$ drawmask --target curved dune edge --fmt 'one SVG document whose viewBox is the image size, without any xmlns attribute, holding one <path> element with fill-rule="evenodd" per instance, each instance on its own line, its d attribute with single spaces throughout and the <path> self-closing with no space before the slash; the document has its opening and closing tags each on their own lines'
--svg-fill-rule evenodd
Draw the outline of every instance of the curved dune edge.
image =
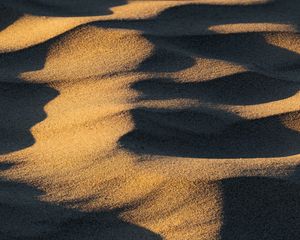
<svg viewBox="0 0 300 240">
<path fill-rule="evenodd" d="M 242 8 L 254 6 L 253 11 L 258 6 L 258 16 L 265 14 L 261 11 L 260 6 L 271 4 L 266 0 L 250 0 L 241 2 L 237 0 L 228 1 L 212 1 L 207 0 L 191 1 L 130 1 L 127 4 L 121 0 L 114 5 L 109 3 L 109 10 L 103 10 L 105 14 L 97 16 L 97 12 L 93 14 L 85 11 L 79 16 L 75 13 L 81 13 L 86 6 L 77 5 L 71 2 L 59 7 L 61 3 L 57 3 L 57 8 L 76 9 L 73 17 L 67 17 L 67 13 L 60 15 L 50 11 L 48 16 L 39 15 L 39 13 L 44 14 L 47 9 L 47 4 L 40 9 L 38 5 L 30 4 L 25 5 L 17 2 L 5 3 L 1 6 L 0 10 L 5 21 L 10 20 L 15 22 L 5 26 L 0 33 L 0 52 L 10 52 L 33 46 L 44 42 L 79 26 L 100 21 L 100 25 L 106 22 L 110 25 L 118 25 L 120 21 L 128 20 L 130 24 L 122 24 L 121 28 L 125 27 L 136 28 L 142 32 L 161 35 L 176 35 L 176 31 L 165 23 L 158 26 L 155 32 L 151 31 L 147 26 L 147 22 L 151 22 L 151 19 L 161 15 L 163 16 L 165 11 L 171 11 L 179 6 L 187 7 L 200 6 L 197 4 L 206 4 L 210 9 L 219 4 L 223 7 L 233 8 L 233 14 L 240 11 L 234 8 L 235 4 Z M 212 34 L 209 32 L 222 33 L 249 32 L 270 32 L 274 31 L 285 32 L 297 32 L 297 26 L 291 22 L 291 19 L 283 17 L 283 23 L 274 23 L 264 22 L 269 19 L 263 18 L 256 23 L 241 23 L 220 25 L 214 23 L 214 26 L 201 26 L 194 29 L 189 27 L 189 24 L 195 21 L 187 18 L 186 28 L 181 30 L 180 35 L 205 34 Z M 279 4 L 274 8 L 280 11 L 287 16 L 285 7 L 290 10 L 289 5 Z M 130 22 L 135 22 L 148 19 L 145 24 L 140 24 L 131 26 Z M 238 16 L 236 20 L 233 16 L 233 22 L 238 21 Z M 176 24 L 176 18 L 171 20 L 175 20 L 174 24 Z"/>
<path fill-rule="evenodd" d="M 299 2 L 295 0 L 283 1 L 236 0 L 162 1 L 104 1 L 99 9 L 97 1 L 89 0 L 85 2 L 34 0 L 27 4 L 12 0 L 0 7 L 0 213 L 3 219 L 0 223 L 0 238 L 5 239 L 239 239 L 296 239 L 300 237 L 299 179 L 300 149 L 300 74 Z"/>
</svg>

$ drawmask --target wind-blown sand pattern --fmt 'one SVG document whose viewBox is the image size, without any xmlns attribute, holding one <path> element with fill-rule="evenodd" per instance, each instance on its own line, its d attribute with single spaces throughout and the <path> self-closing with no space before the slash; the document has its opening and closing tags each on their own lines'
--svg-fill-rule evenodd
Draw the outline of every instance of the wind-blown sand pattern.
<svg viewBox="0 0 300 240">
<path fill-rule="evenodd" d="M 0 3 L 0 226 L 0 240 L 23 239 L 95 239 L 100 240 L 129 239 L 157 239 L 286 240 L 300 239 L 300 38 L 300 0 L 201 0 L 197 1 L 53 0 L 5 0 Z"/>
</svg>

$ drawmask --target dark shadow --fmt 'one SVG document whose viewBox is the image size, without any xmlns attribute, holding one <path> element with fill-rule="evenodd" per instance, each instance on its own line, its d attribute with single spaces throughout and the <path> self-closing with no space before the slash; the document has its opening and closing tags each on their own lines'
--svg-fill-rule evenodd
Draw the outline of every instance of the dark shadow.
<svg viewBox="0 0 300 240">
<path fill-rule="evenodd" d="M 131 112 L 137 129 L 120 139 L 121 145 L 135 151 L 146 152 L 140 149 L 141 142 L 136 146 L 132 142 L 137 138 L 150 138 L 146 153 L 188 157 L 236 158 L 243 157 L 268 157 L 285 156 L 298 153 L 298 133 L 283 126 L 278 117 L 250 121 L 239 119 L 236 124 L 219 124 L 225 127 L 220 134 L 203 129 L 205 125 L 203 119 L 213 123 L 224 121 L 222 115 L 214 116 L 210 114 L 204 114 L 200 109 L 163 112 L 159 109 L 136 109 Z M 193 66 L 195 62 L 192 56 L 202 56 L 234 62 L 247 67 L 256 69 L 271 69 L 271 72 L 282 73 L 290 80 L 287 71 L 294 71 L 299 61 L 299 55 L 291 51 L 267 43 L 262 33 L 241 33 L 237 34 L 176 37 L 161 37 L 144 35 L 155 47 L 153 54 L 140 65 L 137 71 L 148 72 L 175 72 Z M 236 105 L 241 104 L 245 105 L 263 103 L 283 99 L 291 96 L 297 92 L 299 88 L 297 84 L 267 76 L 254 71 L 232 75 L 206 82 L 197 83 L 180 83 L 170 80 L 150 80 L 138 83 L 131 87 L 141 92 L 141 99 L 153 100 L 160 99 L 185 98 L 213 103 L 218 103 Z M 153 29 L 161 24 L 161 20 L 171 22 L 174 18 L 180 21 L 195 16 L 199 18 L 195 23 L 207 23 L 207 30 L 211 24 L 205 20 L 215 20 L 221 23 L 250 22 L 286 22 L 296 24 L 295 11 L 299 4 L 296 4 L 289 14 L 285 13 L 276 19 L 277 14 L 290 6 L 291 2 L 276 1 L 268 4 L 249 6 L 189 5 L 176 7 L 166 10 L 157 17 L 149 20 L 140 20 L 139 26 L 147 26 L 147 21 L 153 22 Z M 38 69 L 43 66 L 44 57 L 37 59 L 33 57 L 36 51 L 47 53 L 47 43 L 42 45 L 11 54 L 5 54 L 1 56 L 0 68 L 1 78 L 5 81 L 15 82 L 20 72 L 29 71 L 32 66 Z M 23 132 L 18 139 L 24 139 L 24 143 L 12 144 L 12 140 L 4 130 L 2 134 L 4 141 L 2 153 L 8 152 L 31 145 L 34 141 L 29 133 L 30 126 L 42 120 L 43 116 L 38 114 L 43 106 L 57 94 L 46 86 L 37 86 L 28 88 L 29 94 L 36 88 L 40 88 L 41 95 L 43 100 L 34 102 L 29 112 L 34 111 L 36 118 L 24 122 Z M 144 122 L 152 122 L 153 111 L 162 120 L 150 124 L 162 125 L 164 129 L 164 134 L 158 134 L 154 131 L 148 134 Z M 94 25 L 109 27 L 121 27 L 117 24 L 126 24 L 127 28 L 135 29 L 131 21 L 113 22 L 104 22 L 93 23 Z M 8 87 L 4 84 L 10 103 L 14 95 L 13 90 L 18 84 Z M 195 126 L 188 130 L 182 129 L 185 119 L 192 119 Z M 33 2 L 27 6 L 43 5 L 48 6 L 46 1 Z M 173 119 L 175 127 L 164 123 L 164 119 Z M 11 126 L 6 117 L 2 122 L 6 122 L 7 126 Z M 254 15 L 257 11 L 264 14 Z M 224 12 L 227 17 L 219 16 Z M 11 111 L 16 107 L 11 104 Z M 20 65 L 19 58 L 24 60 Z M 258 16 L 251 20 L 252 15 Z M 42 10 L 38 14 L 45 14 Z M 68 0 L 65 4 L 71 4 Z M 17 118 L 12 122 L 16 123 Z"/>
<path fill-rule="evenodd" d="M 300 18 L 298 13 L 300 9 L 300 3 L 296 0 L 274 0 L 267 2 L 247 5 L 237 4 L 233 5 L 211 4 L 192 4 L 181 6 L 176 6 L 165 11 L 158 16 L 158 20 L 167 21 L 174 19 L 180 20 L 183 19 L 190 22 L 194 22 L 194 27 L 199 23 L 207 29 L 215 25 L 243 23 L 278 23 L 293 24 L 297 26 L 300 22 Z M 184 22 L 182 22 L 182 26 L 184 26 Z"/>
<path fill-rule="evenodd" d="M 292 96 L 299 91 L 297 68 L 300 58 L 299 54 L 290 50 L 268 43 L 265 38 L 265 33 L 242 33 L 217 35 L 213 33 L 207 35 L 167 36 L 161 36 L 153 34 L 154 30 L 160 26 L 167 27 L 162 23 L 176 24 L 181 21 L 194 18 L 194 24 L 206 24 L 207 31 L 215 18 L 219 24 L 232 23 L 252 22 L 288 23 L 298 24 L 298 15 L 295 11 L 299 6 L 299 2 L 292 6 L 292 1 L 273 1 L 272 3 L 250 6 L 232 6 L 194 5 L 180 6 L 165 10 L 157 17 L 146 21 L 140 20 L 138 22 L 122 21 L 99 22 L 94 24 L 99 26 L 114 27 L 118 28 L 124 26 L 135 29 L 145 30 L 145 37 L 155 46 L 155 50 L 150 58 L 142 63 L 137 71 L 150 72 L 173 72 L 188 68 L 195 63 L 194 57 L 203 57 L 228 61 L 246 67 L 249 71 L 235 74 L 204 82 L 190 83 L 183 83 L 176 79 L 159 79 L 155 78 L 133 83 L 132 88 L 140 93 L 139 99 L 147 101 L 181 99 L 197 100 L 203 103 L 214 103 L 232 105 L 252 105 L 281 100 Z M 221 111 L 205 110 L 201 107 L 185 107 L 181 109 L 139 108 L 131 110 L 132 117 L 136 128 L 122 137 L 119 141 L 121 146 L 139 154 L 152 154 L 166 156 L 203 158 L 238 158 L 283 157 L 300 153 L 300 128 L 291 129 L 282 122 L 282 118 L 288 118 L 292 125 L 299 126 L 299 112 L 253 120 L 242 119 L 237 116 L 226 117 L 227 113 Z M 288 39 L 291 33 L 279 33 Z M 178 56 L 173 63 L 173 58 L 169 51 Z M 291 9 L 288 13 L 281 11 Z M 149 60 L 157 61 L 156 65 Z M 160 50 L 166 49 L 167 54 Z M 219 16 L 225 12 L 225 17 Z M 176 29 L 181 28 L 176 25 Z"/>
<path fill-rule="evenodd" d="M 157 100 L 184 99 L 197 100 L 201 102 L 234 105 L 250 105 L 270 102 L 284 99 L 292 96 L 299 91 L 299 84 L 292 79 L 287 73 L 300 59 L 298 54 L 282 48 L 267 43 L 262 33 L 239 33 L 239 34 L 175 37 L 165 37 L 145 36 L 156 46 L 163 46 L 170 50 L 176 49 L 179 58 L 177 68 L 173 67 L 172 61 L 159 62 L 158 66 L 164 72 L 170 72 L 169 68 L 178 70 L 186 68 L 185 64 L 180 64 L 180 59 L 189 65 L 193 64 L 192 60 L 186 61 L 187 56 L 202 56 L 234 62 L 246 67 L 252 68 L 259 72 L 251 71 L 235 74 L 204 82 L 190 83 L 185 83 L 170 79 L 151 79 L 138 82 L 131 86 L 140 93 L 140 100 Z M 232 117 L 234 124 L 228 124 L 225 112 L 221 113 L 202 111 L 201 107 L 195 107 L 178 110 L 172 110 L 139 108 L 131 111 L 135 125 L 135 129 L 121 138 L 119 142 L 122 146 L 140 154 L 152 154 L 182 157 L 211 158 L 248 158 L 288 156 L 300 153 L 300 135 L 298 131 L 287 128 L 281 121 L 282 116 L 275 116 L 262 119 L 252 120 L 239 119 L 236 115 Z M 285 76 L 281 80 L 281 75 L 277 78 L 260 73 L 270 70 L 270 75 L 282 72 Z M 292 121 L 297 125 L 299 121 L 294 112 Z M 142 63 L 140 68 L 145 71 L 146 64 Z M 184 56 L 182 59 L 180 53 Z"/>
<path fill-rule="evenodd" d="M 35 141 L 30 131 L 33 126 L 48 117 L 44 111 L 45 105 L 59 94 L 58 91 L 46 84 L 42 84 L 25 82 L 20 79 L 20 74 L 25 72 L 39 70 L 43 68 L 47 53 L 50 46 L 59 36 L 43 43 L 35 46 L 10 53 L 4 53 L 0 54 L 0 154 L 4 154 L 19 150 L 33 145 Z M 1 2 L 0 7 L 1 18 L 5 19 L 0 24 L 0 29 L 3 29 L 16 20 L 20 16 L 27 13 L 39 15 L 68 16 L 74 15 L 77 16 L 83 16 L 89 12 L 92 16 L 94 10 L 99 14 L 110 14 L 109 7 L 117 6 L 126 2 L 122 0 L 114 1 L 101 1 L 101 5 L 98 1 L 42 1 L 32 1 L 7 1 Z M 75 12 L 68 12 L 73 10 Z"/>
<path fill-rule="evenodd" d="M 126 0 L 84 0 L 86 1 L 78 0 L 28 0 L 24 1 L 16 0 L 3 1 L 2 5 L 15 10 L 22 13 L 40 16 L 55 16 L 59 17 L 82 16 L 91 16 L 104 15 L 111 14 L 110 8 L 128 3 Z"/>
<path fill-rule="evenodd" d="M 0 131 L 0 154 L 4 154 L 26 148 L 34 144 L 35 140 L 30 131 L 31 127 L 45 119 L 47 116 L 44 110 L 45 105 L 53 99 L 59 94 L 58 91 L 50 87 L 46 84 L 31 83 L 22 81 L 19 77 L 19 74 L 28 71 L 40 70 L 44 65 L 44 61 L 48 49 L 49 43 L 41 45 L 11 53 L 4 53 L 0 55 Z"/>
<path fill-rule="evenodd" d="M 223 60 L 239 64 L 252 70 L 206 81 L 190 83 L 184 83 L 174 79 L 160 79 L 154 78 L 133 83 L 132 88 L 140 94 L 139 100 L 153 101 L 158 100 L 187 99 L 209 104 L 214 103 L 232 105 L 252 105 L 281 100 L 291 97 L 300 90 L 297 80 L 297 64 L 300 60 L 299 54 L 283 48 L 270 44 L 266 41 L 264 33 L 253 33 L 244 33 L 217 35 L 213 34 L 192 36 L 166 36 L 144 35 L 155 47 L 154 53 L 139 66 L 138 71 L 149 72 L 174 72 L 193 66 L 195 62 L 193 57 L 197 56 Z M 176 110 L 138 108 L 131 111 L 135 125 L 135 129 L 122 137 L 119 141 L 120 145 L 134 152 L 141 154 L 154 154 L 167 156 L 207 158 L 247 158 L 287 156 L 300 153 L 300 135 L 298 130 L 292 130 L 284 126 L 281 122 L 281 116 L 276 116 L 263 119 L 251 120 L 240 119 L 235 115 L 236 123 L 230 125 L 226 121 L 225 112 L 216 114 L 213 110 L 208 114 L 199 107 Z M 248 22 L 256 22 L 256 18 L 249 20 L 256 10 L 263 11 L 267 9 L 272 12 L 277 4 L 286 4 L 280 0 L 272 4 L 249 6 L 229 6 L 195 5 L 181 6 L 169 9 L 160 14 L 157 18 L 144 21 L 140 20 L 133 28 L 142 30 L 145 25 L 153 30 L 163 25 L 162 19 L 172 24 L 172 20 L 179 21 L 190 17 L 203 18 L 194 22 L 200 24 L 208 19 L 222 18 L 223 22 L 232 23 L 241 18 Z M 97 26 L 116 27 L 125 26 L 132 27 L 130 21 L 98 22 Z M 271 18 L 262 14 L 263 22 L 268 20 L 273 23 L 277 21 L 276 14 L 271 14 Z M 285 14 L 285 23 L 295 18 L 289 14 Z M 218 16 L 224 12 L 228 13 L 229 18 Z M 298 118 L 292 120 L 297 124 Z M 144 28 L 146 34 L 149 29 Z M 152 23 L 148 26 L 147 21 Z"/>
<path fill-rule="evenodd" d="M 158 35 L 180 35 L 181 29 L 184 32 L 193 32 L 189 29 L 195 29 L 202 30 L 207 33 L 213 34 L 209 27 L 227 24 L 252 23 L 267 23 L 290 24 L 298 28 L 300 21 L 299 13 L 300 9 L 300 4 L 298 0 L 275 0 L 264 3 L 260 3 L 248 5 L 237 4 L 233 5 L 211 4 L 203 4 L 195 3 L 172 7 L 165 10 L 156 17 L 151 19 L 141 20 L 113 20 L 102 22 L 98 22 L 99 26 L 118 28 L 127 28 L 145 31 L 146 33 Z"/>
<path fill-rule="evenodd" d="M 206 35 L 194 36 L 170 37 L 160 38 L 160 42 L 185 51 L 191 55 L 205 57 L 227 61 L 241 65 L 258 72 L 267 73 L 281 79 L 295 81 L 299 81 L 297 73 L 300 56 L 295 52 L 267 43 L 263 33 L 235 33 L 233 34 Z M 282 35 L 286 35 L 286 39 L 289 39 L 289 33 L 281 33 Z"/>
<path fill-rule="evenodd" d="M 299 184 L 300 182 L 300 164 L 296 166 L 292 173 L 288 178 L 290 180 Z"/>
<path fill-rule="evenodd" d="M 180 99 L 186 99 L 197 100 L 200 102 L 216 103 L 232 105 L 248 105 L 266 103 L 281 100 L 292 96 L 298 92 L 300 88 L 300 83 L 284 81 L 253 72 L 243 72 L 201 82 L 177 82 L 170 79 L 152 79 L 140 81 L 133 84 L 132 88 L 140 92 L 139 100 L 157 100 Z"/>
<path fill-rule="evenodd" d="M 299 54 L 293 52 L 286 49 L 275 46 L 266 42 L 264 32 L 254 32 L 223 34 L 217 34 L 210 28 L 216 25 L 242 23 L 255 23 L 290 24 L 298 28 L 300 21 L 299 13 L 300 9 L 300 2 L 293 0 L 275 0 L 263 4 L 245 5 L 191 4 L 180 6 L 176 6 L 165 10 L 157 16 L 151 19 L 133 20 L 116 20 L 102 21 L 91 23 L 93 25 L 106 28 L 120 28 L 143 31 L 146 38 L 156 46 L 164 46 L 156 49 L 155 53 L 141 65 L 140 71 L 162 71 L 159 67 L 161 63 L 166 72 L 175 71 L 177 68 L 182 69 L 183 66 L 189 67 L 193 60 L 185 60 L 191 56 L 201 56 L 233 62 L 255 70 L 259 72 L 266 72 L 270 75 L 276 76 L 288 80 L 299 81 L 299 63 L 300 59 Z M 273 33 L 273 37 L 277 34 L 285 34 L 287 39 L 295 33 Z M 177 49 L 177 51 L 173 51 L 173 55 L 169 53 L 163 54 L 166 50 L 170 51 L 172 49 Z M 150 60 L 156 60 L 157 64 L 153 64 Z M 177 67 L 179 62 L 182 67 Z M 174 60 L 174 55 L 178 56 Z"/>
<path fill-rule="evenodd" d="M 171 50 L 173 49 L 161 48 L 159 46 L 154 40 L 150 41 L 155 44 L 155 50 L 154 50 L 152 55 L 140 64 L 140 65 L 136 71 L 139 72 L 152 72 L 156 73 L 165 72 L 175 72 L 186 69 L 193 66 L 195 64 L 195 60 L 189 56 L 173 51 Z M 149 37 L 146 39 L 150 40 Z"/>
<path fill-rule="evenodd" d="M 286 180 L 263 177 L 241 177 L 222 180 L 220 184 L 223 197 L 223 223 L 220 234 L 220 239 L 225 240 L 254 240 L 258 239 L 263 240 L 294 240 L 300 238 L 300 185 Z"/>
<path fill-rule="evenodd" d="M 8 8 L 4 6 L 0 3 L 0 31 L 4 30 L 7 27 L 18 19 L 23 15 L 19 13 L 10 8 Z"/>
<path fill-rule="evenodd" d="M 261 72 L 270 72 L 280 79 L 295 80 L 291 73 L 299 71 L 299 55 L 293 52 L 267 43 L 263 33 L 247 33 L 216 35 L 210 28 L 216 25 L 234 23 L 280 23 L 293 24 L 299 28 L 299 1 L 280 0 L 265 4 L 251 6 L 191 5 L 175 7 L 162 12 L 158 17 L 147 20 L 105 21 L 92 24 L 100 27 L 123 28 L 135 29 L 145 31 L 145 37 L 156 46 L 152 56 L 140 65 L 139 71 L 148 72 L 173 72 L 188 68 L 194 64 L 193 56 L 225 60 L 236 63 L 257 71 L 234 75 L 195 85 L 168 80 L 159 79 L 166 89 L 158 94 L 154 91 L 148 92 L 145 84 L 155 87 L 152 80 L 132 85 L 133 89 L 141 91 L 141 99 L 153 100 L 165 98 L 170 99 L 177 97 L 198 99 L 216 103 L 238 104 L 237 100 L 227 92 L 221 94 L 223 87 L 232 88 L 232 94 L 237 96 L 244 82 L 256 98 L 251 99 L 250 94 L 241 96 L 239 100 L 245 104 L 254 104 L 283 99 L 290 96 L 297 91 L 297 84 L 280 84 L 274 77 L 265 77 Z M 140 154 L 153 154 L 183 157 L 232 158 L 277 157 L 298 154 L 300 150 L 300 138 L 299 131 L 288 128 L 282 122 L 283 116 L 276 116 L 255 120 L 246 120 L 222 111 L 210 110 L 203 110 L 199 107 L 173 110 L 139 108 L 131 111 L 136 129 L 121 138 L 119 142 L 123 147 Z M 0 209 L 2 218 L 0 232 L 4 239 L 75 239 L 89 235 L 91 239 L 161 239 L 161 237 L 145 229 L 123 221 L 118 216 L 125 209 L 89 213 L 85 213 L 36 200 L 43 193 L 27 185 L 0 179 L 1 188 Z M 224 222 L 221 232 L 222 239 L 299 239 L 299 186 L 282 180 L 255 177 L 228 179 L 221 182 L 224 205 Z M 1 126 L 6 126 L 1 131 L 0 140 L 4 139 L 0 149 L 1 154 L 21 149 L 34 143 L 30 130 L 32 126 L 46 117 L 43 106 L 59 93 L 47 85 L 22 83 L 18 77 L 21 72 L 43 68 L 44 56 L 36 60 L 34 51 L 43 51 L 45 56 L 47 43 L 27 50 L 0 55 L 1 103 L 7 103 L 1 107 Z M 81 1 L 24 1 L 5 1 L 5 7 L 17 6 L 17 12 L 51 16 L 79 16 L 109 14 L 109 7 L 123 4 L 124 1 Z M 205 30 L 209 35 L 176 37 L 180 28 L 197 27 Z M 299 111 L 290 115 L 293 125 L 299 125 Z M 1 27 L 2 30 L 18 17 L 6 17 Z M 274 93 L 276 87 L 280 88 L 287 87 L 283 92 Z M 20 100 L 14 98 L 20 94 L 21 84 L 24 84 Z M 169 37 L 158 36 L 168 32 Z M 11 167 L 6 164 L 0 168 L 5 169 Z M 248 80 L 254 76 L 258 78 L 252 81 Z M 227 124 L 232 120 L 237 120 L 232 124 Z M 169 31 L 176 25 L 175 31 Z M 154 36 L 157 29 L 161 30 Z"/>
<path fill-rule="evenodd" d="M 4 83 L 0 82 L 0 140 L 0 154 L 3 154 L 19 150 L 33 145 L 35 141 L 30 131 L 31 127 L 45 119 L 47 115 L 44 111 L 44 106 L 58 95 L 58 91 L 50 87 L 46 84 L 36 84 L 14 83 Z"/>
<path fill-rule="evenodd" d="M 44 193 L 41 191 L 24 183 L 14 182 L 0 178 L 0 236 L 1 240 L 31 240 L 40 239 L 55 240 L 59 239 L 70 240 L 76 239 L 115 240 L 138 240 L 142 239 L 153 240 L 158 240 L 163 238 L 158 235 L 144 228 L 124 221 L 119 218 L 119 215 L 127 209 L 118 209 L 95 212 L 82 212 L 78 210 L 65 207 L 60 205 L 43 202 L 37 199 Z M 8 164 L 0 164 L 0 170 L 8 169 Z"/>
<path fill-rule="evenodd" d="M 249 120 L 241 119 L 235 115 L 231 117 L 236 123 L 229 124 L 226 120 L 231 118 L 226 112 L 212 112 L 202 111 L 198 109 L 187 108 L 180 110 L 171 109 L 167 110 L 159 109 L 138 108 L 131 111 L 135 125 L 135 129 L 122 137 L 118 142 L 121 146 L 139 154 L 152 154 L 166 156 L 204 158 L 247 158 L 270 157 L 280 157 L 288 156 L 300 153 L 300 133 L 296 130 L 290 129 L 282 124 L 283 119 L 288 118 L 289 124 L 295 126 L 299 125 L 300 119 L 299 112 L 289 113 L 286 115 L 280 115 L 254 120 Z"/>
<path fill-rule="evenodd" d="M 298 13 L 300 9 L 300 3 L 296 0 L 273 0 L 269 2 L 247 5 L 197 4 L 189 4 L 181 6 L 175 6 L 164 11 L 153 19 L 143 20 L 111 21 L 99 22 L 100 25 L 104 24 L 107 27 L 111 27 L 126 28 L 142 30 L 154 30 L 165 25 L 169 26 L 180 23 L 180 26 L 188 27 L 187 23 L 193 22 L 193 27 L 197 25 L 201 25 L 203 29 L 209 29 L 210 26 L 223 24 L 244 23 L 278 23 L 293 24 L 297 27 L 300 22 L 300 18 Z M 26 2 L 17 0 L 7 0 L 0 3 L 4 6 L 13 8 L 19 12 L 41 16 L 86 16 L 111 14 L 110 8 L 126 4 L 129 1 L 123 0 L 88 0 L 84 1 L 76 0 L 27 0 Z"/>
<path fill-rule="evenodd" d="M 3 162 L 1 163 L 0 164 L 0 172 L 3 171 L 7 170 L 14 166 L 16 164 L 14 164 L 10 162 Z"/>
<path fill-rule="evenodd" d="M 0 2 L 0 32 L 12 24 L 20 18 L 26 14 L 34 15 L 39 16 L 62 17 L 78 17 L 108 15 L 113 13 L 110 8 L 128 3 L 126 0 L 87 0 L 83 1 L 79 0 L 28 0 L 24 1 L 16 0 L 5 0 Z"/>
</svg>

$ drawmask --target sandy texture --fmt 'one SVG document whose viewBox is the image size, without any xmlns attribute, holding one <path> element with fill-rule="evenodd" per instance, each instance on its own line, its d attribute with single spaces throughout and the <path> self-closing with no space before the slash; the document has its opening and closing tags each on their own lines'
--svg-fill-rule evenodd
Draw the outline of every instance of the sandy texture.
<svg viewBox="0 0 300 240">
<path fill-rule="evenodd" d="M 142 239 L 217 240 L 300 240 L 300 166 L 300 0 L 201 0 L 197 1 L 51 0 L 4 0 L 0 6 L 0 240 L 63 239 L 70 240 L 138 240 Z"/>
</svg>

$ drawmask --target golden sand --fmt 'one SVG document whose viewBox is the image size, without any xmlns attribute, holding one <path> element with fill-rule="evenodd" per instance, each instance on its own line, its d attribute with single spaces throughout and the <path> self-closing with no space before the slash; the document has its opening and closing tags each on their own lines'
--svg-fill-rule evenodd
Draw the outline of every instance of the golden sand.
<svg viewBox="0 0 300 240">
<path fill-rule="evenodd" d="M 76 1 L 42 0 L 23 1 L 11 0 L 0 4 L 0 216 L 0 239 L 102 239 L 155 239 L 252 240 L 256 239 L 277 240 L 300 239 L 300 93 L 300 52 L 299 23 L 300 2 L 296 0 L 251 0 L 147 1 L 101 0 Z"/>
</svg>

